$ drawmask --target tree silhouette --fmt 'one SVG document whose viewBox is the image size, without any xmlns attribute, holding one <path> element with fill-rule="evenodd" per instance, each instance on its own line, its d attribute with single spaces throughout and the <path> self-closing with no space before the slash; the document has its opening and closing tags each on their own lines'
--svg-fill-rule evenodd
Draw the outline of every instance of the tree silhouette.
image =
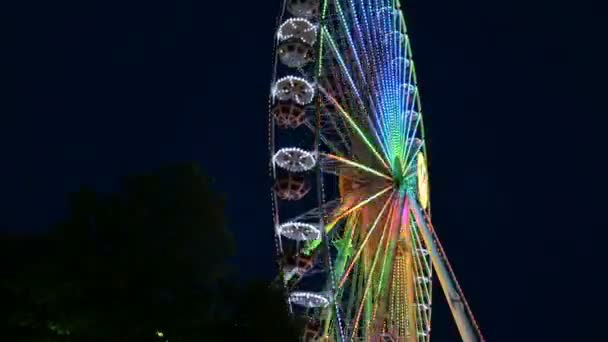
<svg viewBox="0 0 608 342">
<path fill-rule="evenodd" d="M 234 297 L 236 300 L 233 304 L 234 311 L 232 317 L 233 327 L 229 330 L 231 334 L 224 335 L 228 338 L 233 341 L 294 341 L 300 336 L 305 323 L 302 319 L 292 319 L 289 314 L 285 299 L 285 293 L 281 284 L 271 284 L 261 281 L 252 281 Z"/>
<path fill-rule="evenodd" d="M 177 341 L 234 340 L 285 341 L 296 340 L 298 326 L 288 316 L 281 292 L 265 284 L 254 283 L 243 287 L 236 286 L 228 260 L 234 249 L 231 235 L 226 228 L 222 197 L 212 190 L 208 180 L 197 167 L 191 164 L 170 166 L 145 174 L 125 178 L 120 191 L 103 195 L 85 187 L 69 196 L 70 215 L 54 227 L 45 237 L 35 239 L 43 245 L 34 261 L 24 263 L 3 282 L 3 293 L 8 303 L 3 310 L 7 331 L 14 335 L 13 341 Z M 283 323 L 279 328 L 273 321 Z"/>
</svg>

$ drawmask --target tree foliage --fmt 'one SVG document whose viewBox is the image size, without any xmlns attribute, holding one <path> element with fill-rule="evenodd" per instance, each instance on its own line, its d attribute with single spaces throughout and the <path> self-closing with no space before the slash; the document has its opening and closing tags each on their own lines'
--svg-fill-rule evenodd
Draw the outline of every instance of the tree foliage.
<svg viewBox="0 0 608 342">
<path fill-rule="evenodd" d="M 44 247 L 32 252 L 40 257 L 27 261 L 3 280 L 3 296 L 7 297 L 2 309 L 7 331 L 14 335 L 13 341 L 171 341 L 234 340 L 289 341 L 298 335 L 297 326 L 288 316 L 281 291 L 265 284 L 255 283 L 245 286 L 237 286 L 228 261 L 234 250 L 232 236 L 226 228 L 223 199 L 211 187 L 208 180 L 197 167 L 188 164 L 169 166 L 154 172 L 125 178 L 120 191 L 104 195 L 85 187 L 69 196 L 70 215 L 51 229 L 48 234 L 23 244 L 25 249 L 34 240 Z M 280 327 L 275 326 L 276 321 L 283 323 Z"/>
</svg>

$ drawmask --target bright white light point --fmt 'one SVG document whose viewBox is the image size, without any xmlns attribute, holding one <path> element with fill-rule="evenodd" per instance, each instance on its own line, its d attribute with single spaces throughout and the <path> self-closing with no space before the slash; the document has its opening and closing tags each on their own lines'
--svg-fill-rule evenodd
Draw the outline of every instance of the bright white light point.
<svg viewBox="0 0 608 342">
<path fill-rule="evenodd" d="M 429 251 L 425 249 L 420 248 L 416 250 L 417 252 L 416 254 L 418 255 L 425 256 L 429 255 Z"/>
<path fill-rule="evenodd" d="M 430 282 L 429 278 L 428 278 L 424 276 L 418 276 L 417 279 L 418 283 L 425 283 L 425 284 Z"/>
<path fill-rule="evenodd" d="M 164 333 L 160 331 L 156 331 L 156 335 L 159 337 L 163 337 L 164 335 Z"/>
<path fill-rule="evenodd" d="M 407 90 L 409 94 L 413 94 L 415 92 L 416 88 L 416 86 L 412 84 L 404 83 L 403 86 Z"/>
<path fill-rule="evenodd" d="M 418 304 L 418 307 L 424 310 L 428 310 L 429 308 L 429 306 L 425 304 Z"/>
</svg>

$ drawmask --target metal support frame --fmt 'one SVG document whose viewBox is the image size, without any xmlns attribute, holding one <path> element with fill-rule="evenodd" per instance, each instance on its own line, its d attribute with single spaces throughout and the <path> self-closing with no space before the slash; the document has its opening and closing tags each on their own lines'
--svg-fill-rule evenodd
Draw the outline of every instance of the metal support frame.
<svg viewBox="0 0 608 342">
<path fill-rule="evenodd" d="M 416 197 L 410 193 L 407 194 L 411 204 L 411 208 L 421 232 L 426 246 L 430 253 L 433 265 L 450 308 L 454 319 L 460 334 L 464 342 L 478 342 L 479 340 L 474 325 L 466 311 L 464 300 L 461 296 L 455 284 L 455 280 L 450 273 L 443 257 L 434 240 L 432 232 L 432 225 L 426 219 Z"/>
</svg>

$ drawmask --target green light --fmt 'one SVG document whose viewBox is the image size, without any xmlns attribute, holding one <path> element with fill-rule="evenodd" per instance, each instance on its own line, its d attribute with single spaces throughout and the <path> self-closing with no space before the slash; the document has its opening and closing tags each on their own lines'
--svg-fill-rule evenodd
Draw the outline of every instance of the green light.
<svg viewBox="0 0 608 342">
<path fill-rule="evenodd" d="M 323 87 L 319 87 L 319 88 L 325 97 L 332 102 L 332 103 L 336 108 L 347 120 L 350 124 L 355 130 L 364 142 L 378 159 L 385 168 L 390 169 L 385 161 L 374 147 L 373 145 L 351 117 L 335 99 L 330 95 L 327 92 Z"/>
<path fill-rule="evenodd" d="M 393 180 L 388 176 L 380 172 L 373 169 L 362 164 L 357 163 L 348 159 L 340 157 L 335 155 L 324 153 L 322 153 L 322 155 L 327 157 L 344 163 L 351 166 L 356 167 L 360 169 L 368 172 L 375 175 L 386 179 L 390 181 L 391 180 Z"/>
</svg>

